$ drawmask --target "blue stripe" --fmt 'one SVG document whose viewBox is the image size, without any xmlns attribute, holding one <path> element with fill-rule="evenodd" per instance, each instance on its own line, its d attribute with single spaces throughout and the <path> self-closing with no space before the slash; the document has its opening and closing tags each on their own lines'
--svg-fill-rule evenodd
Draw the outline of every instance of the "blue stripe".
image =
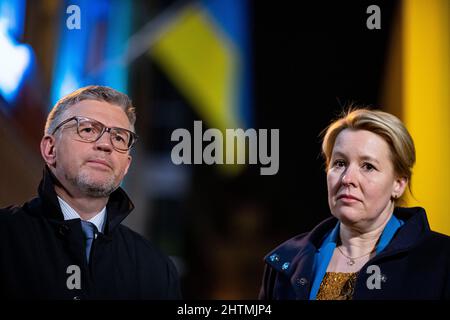
<svg viewBox="0 0 450 320">
<path fill-rule="evenodd" d="M 387 224 L 384 229 L 376 249 L 376 254 L 378 254 L 383 251 L 390 242 L 399 228 L 403 226 L 404 222 L 393 215 L 392 216 Z"/>
<path fill-rule="evenodd" d="M 315 264 L 317 268 L 314 273 L 315 275 L 312 286 L 309 299 L 314 301 L 320 288 L 321 283 L 325 274 L 329 263 L 333 255 L 334 250 L 336 247 L 336 242 L 338 238 L 339 234 L 340 226 L 339 221 L 324 241 L 322 245 L 316 254 L 315 260 Z"/>
<path fill-rule="evenodd" d="M 247 31 L 248 3 L 246 0 L 201 0 L 202 7 L 206 9 L 211 17 L 234 44 L 242 50 L 248 40 L 246 35 Z"/>
<path fill-rule="evenodd" d="M 234 45 L 239 52 L 234 52 L 238 58 L 239 65 L 237 79 L 234 80 L 234 89 L 236 96 L 234 101 L 235 113 L 238 114 L 243 126 L 248 128 L 253 126 L 252 106 L 252 68 L 251 63 L 249 23 L 250 13 L 248 0 L 202 0 L 201 4 L 215 24 Z"/>
</svg>

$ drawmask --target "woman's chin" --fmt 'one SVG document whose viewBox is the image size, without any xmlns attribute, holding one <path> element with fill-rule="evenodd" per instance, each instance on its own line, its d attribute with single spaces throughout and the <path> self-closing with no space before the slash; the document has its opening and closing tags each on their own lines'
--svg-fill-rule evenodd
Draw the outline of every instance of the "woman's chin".
<svg viewBox="0 0 450 320">
<path fill-rule="evenodd" d="M 333 211 L 333 215 L 339 220 L 343 223 L 347 225 L 351 225 L 360 221 L 363 217 L 363 216 L 360 210 L 356 210 L 355 208 L 347 207 L 339 207 L 334 209 Z"/>
</svg>

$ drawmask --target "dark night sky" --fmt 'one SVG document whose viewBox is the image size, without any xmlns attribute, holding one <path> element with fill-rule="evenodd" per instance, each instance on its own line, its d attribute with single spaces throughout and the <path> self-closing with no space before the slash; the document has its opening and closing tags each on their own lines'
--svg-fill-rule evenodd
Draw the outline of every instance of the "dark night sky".
<svg viewBox="0 0 450 320">
<path fill-rule="evenodd" d="M 287 234 L 293 234 L 309 230 L 318 222 L 329 215 L 326 193 L 326 183 L 320 155 L 320 141 L 319 134 L 342 109 L 343 105 L 352 102 L 368 105 L 379 105 L 387 44 L 389 39 L 390 23 L 396 6 L 390 1 L 352 1 L 301 3 L 283 6 L 255 1 L 254 15 L 255 103 L 259 126 L 263 128 L 280 128 L 280 170 L 278 175 L 273 177 L 255 177 L 255 182 L 262 190 L 263 198 L 269 199 L 275 226 Z M 366 26 L 366 8 L 371 4 L 379 4 L 382 15 L 382 30 L 369 30 Z"/>
</svg>

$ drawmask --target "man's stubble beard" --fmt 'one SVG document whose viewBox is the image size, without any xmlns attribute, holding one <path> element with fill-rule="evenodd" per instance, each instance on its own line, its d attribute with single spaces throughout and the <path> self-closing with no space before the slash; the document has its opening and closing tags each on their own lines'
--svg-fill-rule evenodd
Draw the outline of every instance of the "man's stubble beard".
<svg viewBox="0 0 450 320">
<path fill-rule="evenodd" d="M 94 181 L 86 171 L 80 170 L 74 177 L 70 176 L 65 172 L 65 179 L 84 194 L 90 197 L 97 198 L 101 198 L 108 197 L 111 193 L 117 189 L 115 182 L 115 177 L 112 173 L 106 180 L 102 182 Z"/>
</svg>

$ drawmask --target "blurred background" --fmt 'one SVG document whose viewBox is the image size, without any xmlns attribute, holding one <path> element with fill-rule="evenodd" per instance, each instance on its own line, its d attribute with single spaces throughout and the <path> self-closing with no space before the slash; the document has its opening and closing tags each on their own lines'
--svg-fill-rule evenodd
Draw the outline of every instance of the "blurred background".
<svg viewBox="0 0 450 320">
<path fill-rule="evenodd" d="M 323 1 L 285 2 L 246 0 L 215 0 L 193 1 L 154 0 L 145 1 L 91 0 L 0 0 L 0 207 L 22 203 L 35 195 L 43 167 L 39 147 L 47 113 L 58 99 L 77 88 L 91 84 L 108 85 L 131 96 L 137 111 L 137 132 L 141 138 L 132 152 L 133 164 L 123 184 L 137 208 L 126 220 L 126 224 L 155 243 L 174 260 L 181 275 L 184 298 L 194 299 L 253 299 L 257 297 L 263 270 L 263 256 L 284 240 L 310 229 L 329 215 L 324 167 L 320 152 L 320 132 L 350 103 L 362 104 L 394 113 L 405 122 L 416 143 L 417 161 L 413 176 L 413 196 L 407 199 L 408 205 L 420 205 L 427 209 L 431 228 L 450 235 L 450 210 L 444 201 L 450 194 L 450 79 L 450 9 L 448 0 L 358 1 Z M 280 169 L 276 175 L 260 175 L 260 165 L 173 165 L 170 154 L 176 142 L 171 141 L 171 133 L 178 128 L 184 128 L 193 134 L 194 120 L 203 120 L 203 128 L 280 129 Z M 381 10 L 381 29 L 369 29 L 367 7 L 376 4 Z"/>
</svg>

